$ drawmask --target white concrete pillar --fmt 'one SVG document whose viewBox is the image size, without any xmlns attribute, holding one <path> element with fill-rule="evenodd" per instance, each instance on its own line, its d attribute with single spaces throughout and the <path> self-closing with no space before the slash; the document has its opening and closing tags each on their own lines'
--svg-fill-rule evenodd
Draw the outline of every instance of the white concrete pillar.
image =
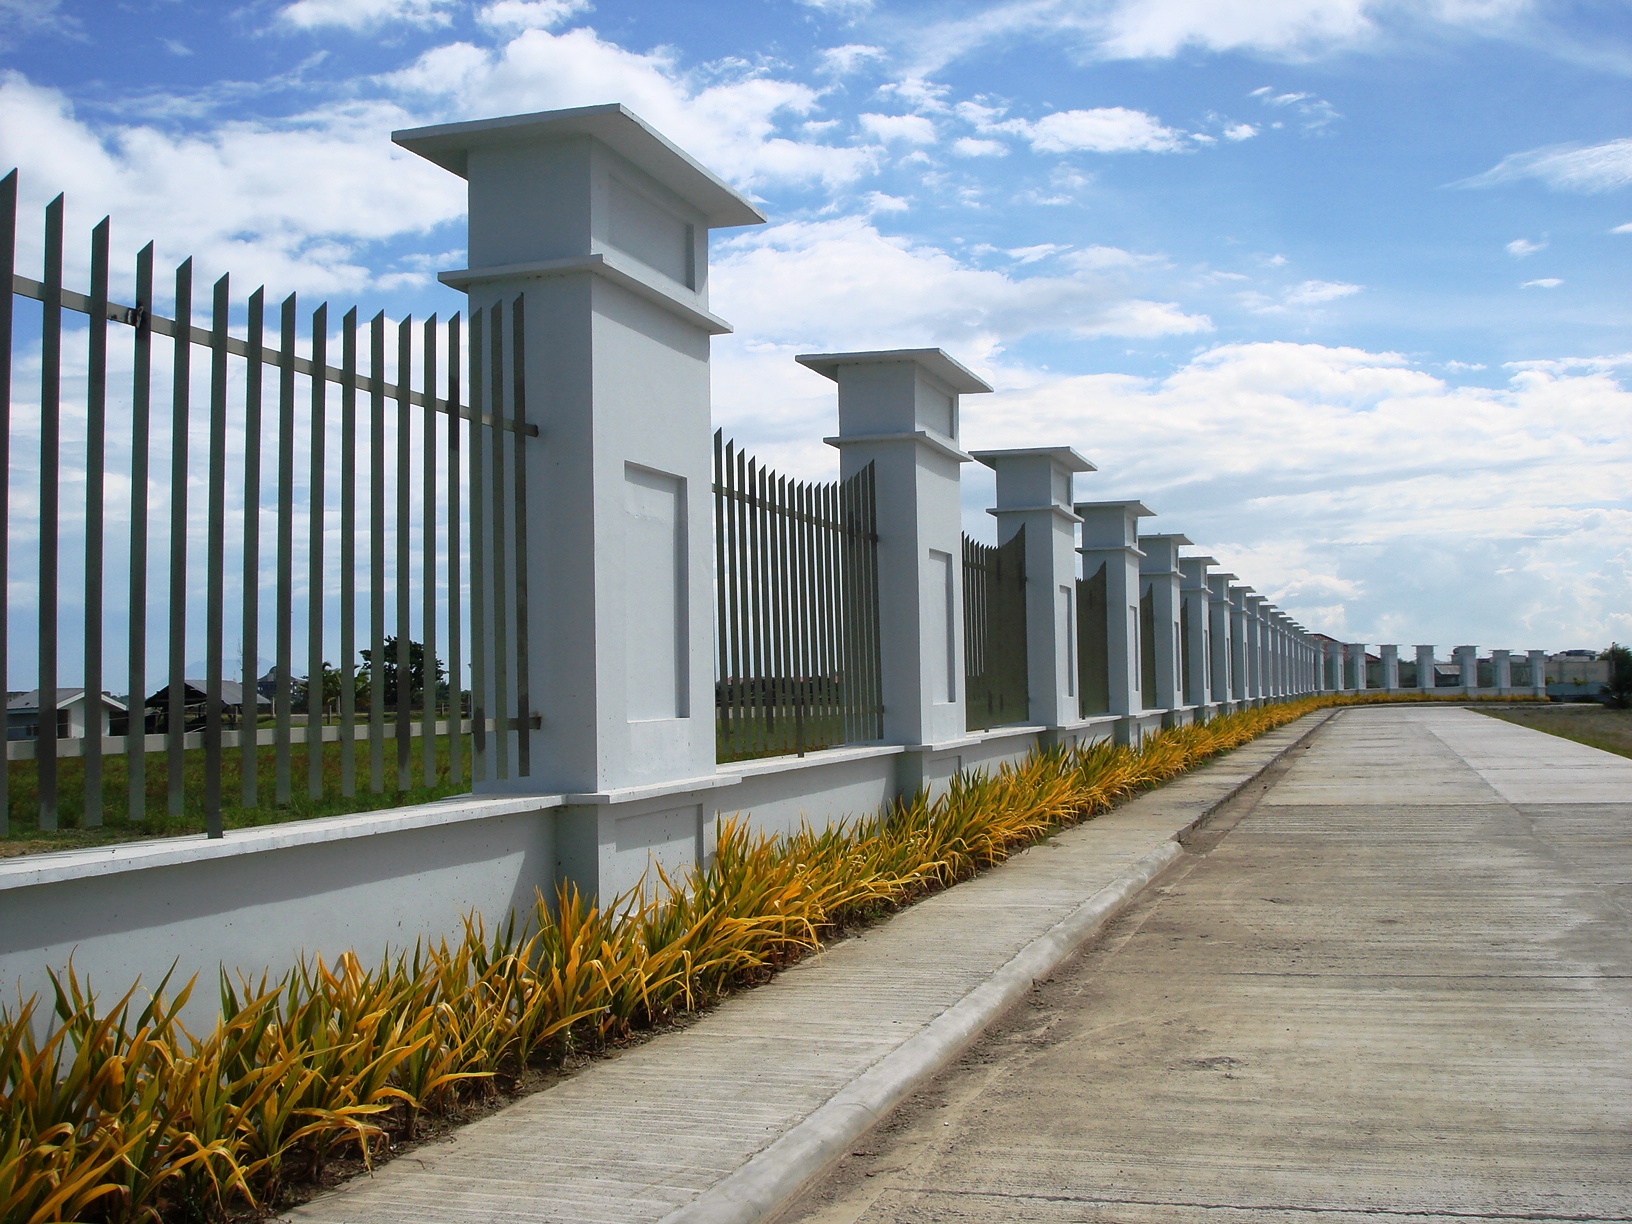
<svg viewBox="0 0 1632 1224">
<path fill-rule="evenodd" d="M 1353 689 L 1358 692 L 1364 691 L 1368 688 L 1367 667 L 1367 652 L 1365 643 L 1350 643 L 1347 648 L 1352 674 L 1351 680 Z"/>
<path fill-rule="evenodd" d="M 1182 599 L 1181 593 L 1182 573 L 1179 564 L 1178 549 L 1193 542 L 1181 534 L 1166 533 L 1138 536 L 1137 546 L 1143 554 L 1140 563 L 1141 587 L 1152 594 L 1155 627 L 1154 650 L 1155 673 L 1154 684 L 1157 707 L 1171 714 L 1184 707 L 1181 664 L 1183 649 L 1181 621 Z"/>
<path fill-rule="evenodd" d="M 1380 646 L 1382 678 L 1382 687 L 1391 693 L 1400 691 L 1400 682 L 1398 648 L 1397 644 L 1385 644 Z"/>
<path fill-rule="evenodd" d="M 1092 577 L 1104 566 L 1106 582 L 1107 683 L 1111 713 L 1123 716 L 1138 714 L 1144 709 L 1141 691 L 1139 612 L 1141 553 L 1137 546 L 1137 521 L 1154 513 L 1137 501 L 1076 502 L 1072 508 L 1080 518 L 1084 577 Z"/>
<path fill-rule="evenodd" d="M 898 744 L 932 745 L 966 737 L 962 592 L 961 465 L 971 458 L 960 449 L 959 396 L 990 391 L 991 387 L 938 348 L 799 355 L 795 360 L 838 384 L 839 432 L 827 441 L 839 448 L 841 477 L 847 479 L 873 464 L 877 504 L 880 637 L 885 740 Z"/>
<path fill-rule="evenodd" d="M 1460 686 L 1464 694 L 1471 696 L 1477 692 L 1477 645 L 1463 645 L 1455 648 L 1453 654 L 1459 669 Z"/>
<path fill-rule="evenodd" d="M 1530 668 L 1530 691 L 1532 696 L 1543 698 L 1547 696 L 1546 668 L 1546 652 L 1542 650 L 1531 650 L 1526 653 Z"/>
<path fill-rule="evenodd" d="M 1073 475 L 1093 471 L 1095 466 L 1069 447 L 978 451 L 972 456 L 996 473 L 996 507 L 989 512 L 997 518 L 999 543 L 1006 543 L 1024 527 L 1025 545 L 1029 715 L 1030 722 L 1052 728 L 1081 721 L 1078 688 L 1076 573 L 1076 533 L 1080 518 L 1071 510 Z"/>
<path fill-rule="evenodd" d="M 1263 610 L 1266 601 L 1264 596 L 1251 592 L 1250 587 L 1244 601 L 1247 614 L 1247 627 L 1249 696 L 1259 705 L 1267 699 L 1266 676 L 1266 634 Z"/>
<path fill-rule="evenodd" d="M 1234 708 L 1235 699 L 1234 635 L 1230 588 L 1235 575 L 1225 572 L 1208 574 L 1207 581 L 1209 596 L 1209 624 L 1211 643 L 1209 658 L 1209 688 L 1214 701 L 1229 710 Z"/>
<path fill-rule="evenodd" d="M 595 804 L 624 789 L 692 780 L 711 786 L 715 768 L 710 338 L 731 328 L 708 311 L 708 231 L 764 222 L 758 209 L 622 107 L 612 105 L 428 127 L 394 134 L 396 143 L 468 180 L 468 268 L 440 278 L 468 294 L 472 309 L 504 302 L 507 334 L 512 300 L 524 296 L 527 412 L 541 434 L 523 447 L 527 478 L 530 693 L 542 720 L 528 735 L 532 776 L 476 788 L 570 793 Z M 582 876 L 593 884 L 594 868 L 586 859 Z"/>
<path fill-rule="evenodd" d="M 1212 629 L 1211 596 L 1207 572 L 1217 561 L 1210 557 L 1188 557 L 1180 559 L 1181 579 L 1181 597 L 1183 601 L 1186 643 L 1182 696 L 1185 704 L 1207 712 L 1215 701 L 1210 679 L 1212 667 Z"/>
<path fill-rule="evenodd" d="M 1495 691 L 1500 695 L 1510 695 L 1513 688 L 1511 662 L 1511 651 L 1506 649 L 1497 649 L 1492 652 Z"/>
<path fill-rule="evenodd" d="M 1245 703 L 1251 699 L 1251 649 L 1248 638 L 1250 619 L 1246 600 L 1252 588 L 1241 585 L 1233 585 L 1228 588 L 1230 606 L 1231 628 L 1232 698 L 1239 703 Z"/>
<path fill-rule="evenodd" d="M 1415 646 L 1416 653 L 1418 678 L 1418 688 L 1432 693 L 1437 683 L 1434 667 L 1434 646 L 1419 644 Z"/>
</svg>

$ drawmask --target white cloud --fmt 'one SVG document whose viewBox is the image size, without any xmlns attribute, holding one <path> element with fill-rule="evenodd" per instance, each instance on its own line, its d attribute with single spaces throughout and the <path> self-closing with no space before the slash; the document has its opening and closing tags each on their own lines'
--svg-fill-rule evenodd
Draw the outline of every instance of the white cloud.
<svg viewBox="0 0 1632 1224">
<path fill-rule="evenodd" d="M 1276 92 L 1270 85 L 1251 90 L 1248 96 L 1258 98 L 1263 105 L 1278 109 L 1290 109 L 1300 116 L 1303 129 L 1310 132 L 1320 132 L 1341 117 L 1340 113 L 1326 100 L 1308 92 L 1298 91 Z M 1279 128 L 1281 124 L 1277 121 L 1270 126 Z"/>
<path fill-rule="evenodd" d="M 1292 288 L 1286 295 L 1286 300 L 1289 305 L 1314 305 L 1353 295 L 1360 292 L 1364 286 L 1346 283 L 1315 280 L 1308 280 Z"/>
<path fill-rule="evenodd" d="M 202 279 L 230 270 L 239 282 L 322 293 L 356 289 L 372 279 L 361 253 L 365 245 L 427 230 L 463 214 L 463 183 L 390 145 L 390 130 L 410 124 L 413 117 L 391 104 L 358 102 L 287 118 L 275 124 L 241 121 L 186 135 L 137 124 L 99 134 L 77 119 L 64 96 L 12 73 L 0 77 L 0 164 L 19 166 L 25 200 L 37 204 L 58 190 L 66 192 L 75 233 L 108 211 L 115 215 L 115 247 L 155 238 L 161 262 L 197 255 Z"/>
<path fill-rule="evenodd" d="M 954 141 L 951 148 L 956 155 L 964 157 L 1006 156 L 1010 151 L 1008 146 L 1000 141 L 991 139 L 974 137 L 963 137 Z"/>
<path fill-rule="evenodd" d="M 1614 227 L 1610 232 L 1616 234 L 1632 234 L 1632 222 L 1630 222 Z"/>
<path fill-rule="evenodd" d="M 511 33 L 526 29 L 550 29 L 572 16 L 591 9 L 590 0 L 497 0 L 477 10 L 476 17 L 479 24 L 497 31 Z"/>
<path fill-rule="evenodd" d="M 1632 468 L 1632 394 L 1605 371 L 1518 370 L 1505 388 L 1462 387 L 1428 375 L 1397 354 L 1313 345 L 1267 343 L 1215 346 L 1161 380 L 1102 374 L 1060 379 L 964 401 L 965 446 L 1073 445 L 1092 455 L 1101 470 L 1078 486 L 1096 497 L 1137 496 L 1159 512 L 1158 528 L 1183 531 L 1316 630 L 1341 625 L 1373 641 L 1475 641 L 1515 647 L 1601 644 L 1632 629 L 1632 517 L 1623 474 Z"/>
<path fill-rule="evenodd" d="M 279 11 L 278 20 L 287 25 L 302 29 L 337 28 L 365 30 L 395 23 L 424 27 L 450 25 L 450 0 L 296 0 Z"/>
<path fill-rule="evenodd" d="M 1467 187 L 1485 187 L 1528 179 L 1536 180 L 1555 190 L 1588 193 L 1613 190 L 1632 183 L 1632 137 L 1625 137 L 1593 145 L 1554 145 L 1509 155 L 1491 169 L 1455 185 Z"/>
<path fill-rule="evenodd" d="M 820 70 L 838 76 L 848 75 L 856 71 L 866 63 L 884 58 L 886 52 L 880 47 L 863 44 L 848 44 L 824 49 L 819 53 Z"/>
<path fill-rule="evenodd" d="M 51 34 L 76 38 L 82 36 L 81 24 L 74 18 L 62 12 L 61 0 L 0 0 L 0 48 L 6 47 L 16 40 L 39 34 Z"/>
<path fill-rule="evenodd" d="M 871 137 L 884 142 L 897 141 L 921 145 L 934 144 L 938 137 L 933 121 L 921 115 L 889 115 L 874 113 L 863 113 L 857 117 L 861 126 Z"/>
<path fill-rule="evenodd" d="M 1565 282 L 1559 278 L 1550 277 L 1531 280 L 1522 283 L 1521 288 L 1529 288 L 1533 287 L 1547 289 L 1553 289 L 1561 286 Z"/>
<path fill-rule="evenodd" d="M 1252 138 L 1258 134 L 1258 129 L 1249 123 L 1239 122 L 1224 127 L 1223 134 L 1226 139 L 1239 142 Z"/>
<path fill-rule="evenodd" d="M 1509 32 L 1534 5 L 1533 0 L 1254 0 L 1253 4 L 1233 0 L 1011 0 L 981 7 L 973 14 L 914 30 L 925 70 L 932 70 L 994 42 L 1030 38 L 1064 45 L 1097 59 L 1169 58 L 1188 50 L 1240 52 L 1284 60 L 1300 60 L 1380 43 L 1390 33 L 1419 38 L 1422 25 L 1460 27 L 1486 35 Z"/>
<path fill-rule="evenodd" d="M 1507 252 L 1517 258 L 1524 258 L 1548 247 L 1548 239 L 1544 237 L 1538 242 L 1529 240 L 1521 237 L 1506 244 L 1505 248 Z"/>
<path fill-rule="evenodd" d="M 1110 107 L 1056 112 L 1034 122 L 1010 121 L 1013 129 L 1025 134 L 1036 151 L 1058 153 L 1081 151 L 1104 153 L 1144 151 L 1153 152 L 1173 152 L 1182 147 L 1181 134 L 1145 112 L 1122 107 Z"/>
<path fill-rule="evenodd" d="M 868 194 L 865 203 L 870 214 L 887 213 L 898 213 L 910 210 L 911 204 L 907 199 L 875 191 Z"/>
<path fill-rule="evenodd" d="M 818 182 L 830 187 L 849 183 L 874 168 L 879 151 L 782 136 L 780 125 L 804 120 L 816 111 L 819 94 L 809 86 L 738 65 L 688 74 L 667 49 L 637 54 L 600 38 L 593 29 L 579 27 L 556 32 L 530 28 L 496 50 L 457 41 L 428 51 L 407 67 L 377 79 L 418 108 L 433 107 L 435 119 L 511 113 L 621 101 L 721 176 L 743 188 L 765 183 Z"/>
<path fill-rule="evenodd" d="M 874 7 L 874 0 L 797 0 L 803 6 L 823 12 L 853 18 L 869 12 Z"/>
<path fill-rule="evenodd" d="M 864 217 L 791 222 L 739 234 L 719 244 L 711 270 L 711 297 L 717 309 L 740 326 L 744 340 L 815 349 L 874 348 L 942 345 L 977 363 L 987 361 L 1008 343 L 1033 333 L 1142 337 L 1200 333 L 1211 329 L 1211 322 L 1176 305 L 1133 298 L 1120 286 L 1083 270 L 1067 275 L 1015 276 L 1009 272 L 972 266 L 944 249 L 905 238 L 886 236 Z"/>
</svg>

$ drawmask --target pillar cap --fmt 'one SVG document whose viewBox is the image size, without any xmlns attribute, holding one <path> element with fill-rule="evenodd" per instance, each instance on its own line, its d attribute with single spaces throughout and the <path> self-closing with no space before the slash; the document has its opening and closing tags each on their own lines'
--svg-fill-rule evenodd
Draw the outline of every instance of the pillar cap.
<svg viewBox="0 0 1632 1224">
<path fill-rule="evenodd" d="M 392 132 L 393 142 L 459 176 L 468 178 L 468 155 L 471 149 L 534 143 L 553 143 L 578 137 L 591 137 L 611 148 L 701 212 L 711 229 L 764 223 L 767 217 L 752 203 L 620 103 L 605 104 L 438 125 Z"/>
<path fill-rule="evenodd" d="M 1073 474 L 1098 471 L 1097 466 L 1072 448 L 1067 446 L 1051 447 L 1030 447 L 978 450 L 969 452 L 972 458 L 990 468 L 996 469 L 998 461 L 1008 458 L 1043 457 Z"/>
<path fill-rule="evenodd" d="M 1118 508 L 1135 517 L 1147 517 L 1154 516 L 1155 512 L 1136 500 L 1108 500 L 1089 502 L 1075 502 L 1072 507 L 1073 511 L 1081 516 L 1085 510 L 1109 508 Z"/>
<path fill-rule="evenodd" d="M 1180 563 L 1194 562 L 1201 563 L 1209 567 L 1217 566 L 1219 563 L 1216 558 L 1209 556 L 1186 556 L 1180 558 Z"/>
<path fill-rule="evenodd" d="M 1181 533 L 1153 533 L 1138 537 L 1143 540 L 1162 541 L 1171 541 L 1177 546 L 1189 546 L 1195 543 Z"/>
<path fill-rule="evenodd" d="M 840 353 L 800 354 L 795 356 L 796 362 L 833 381 L 838 381 L 838 370 L 841 366 L 911 362 L 958 394 L 990 393 L 994 388 L 939 348 L 921 348 Z"/>
</svg>

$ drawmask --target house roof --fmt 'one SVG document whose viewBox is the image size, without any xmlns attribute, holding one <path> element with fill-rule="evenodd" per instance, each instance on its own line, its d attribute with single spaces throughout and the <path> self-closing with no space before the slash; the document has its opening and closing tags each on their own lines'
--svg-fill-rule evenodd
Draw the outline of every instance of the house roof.
<svg viewBox="0 0 1632 1224">
<path fill-rule="evenodd" d="M 39 688 L 8 698 L 7 711 L 36 711 L 42 708 Z M 76 701 L 82 700 L 85 694 L 83 687 L 66 688 L 60 687 L 56 689 L 56 706 L 59 710 Z M 121 711 L 128 709 L 124 703 L 104 692 L 102 699 L 105 706 Z"/>
</svg>

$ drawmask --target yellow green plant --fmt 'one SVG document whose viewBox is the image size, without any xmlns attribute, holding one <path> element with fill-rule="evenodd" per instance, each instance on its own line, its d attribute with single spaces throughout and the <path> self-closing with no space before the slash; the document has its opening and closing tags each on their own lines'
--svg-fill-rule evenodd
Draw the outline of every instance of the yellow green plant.
<svg viewBox="0 0 1632 1224">
<path fill-rule="evenodd" d="M 201 1219 L 274 1206 L 289 1185 L 318 1179 L 336 1154 L 369 1162 L 415 1134 L 423 1116 L 455 1116 L 462 1106 L 516 1085 L 527 1066 L 553 1062 L 695 1009 L 808 953 L 834 928 L 867 919 L 993 866 L 1018 850 L 1320 706 L 1394 700 L 1383 694 L 1289 701 L 1160 732 L 1136 748 L 1107 743 L 1042 751 L 989 774 L 959 775 L 941 796 L 914 795 L 875 815 L 780 837 L 754 833 L 740 820 L 723 820 L 713 860 L 598 906 L 565 883 L 519 924 L 513 916 L 492 932 L 473 914 L 459 940 L 417 945 L 367 969 L 354 954 L 301 964 L 277 979 L 221 981 L 219 1021 L 197 1037 L 177 1019 L 195 983 L 168 995 L 163 981 L 141 1007 L 136 986 L 104 1009 L 70 967 L 54 983 L 52 1018 L 31 998 L 0 1014 L 0 1224 Z"/>
</svg>

